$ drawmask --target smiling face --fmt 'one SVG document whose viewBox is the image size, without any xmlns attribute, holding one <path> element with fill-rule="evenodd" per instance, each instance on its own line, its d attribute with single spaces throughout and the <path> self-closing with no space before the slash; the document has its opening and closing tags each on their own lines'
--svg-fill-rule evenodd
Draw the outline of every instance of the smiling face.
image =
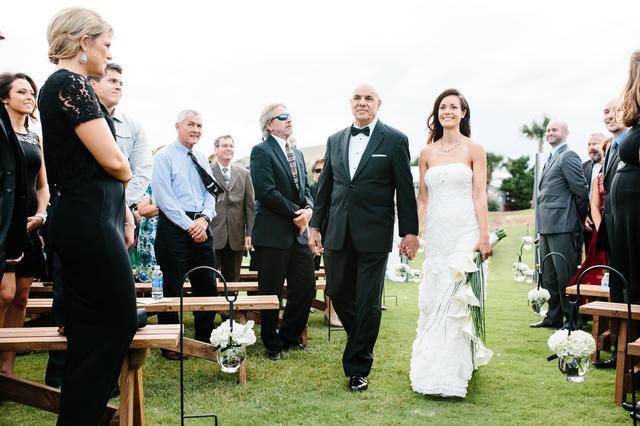
<svg viewBox="0 0 640 426">
<path fill-rule="evenodd" d="M 562 122 L 558 121 L 553 121 L 548 124 L 546 131 L 546 139 L 549 144 L 554 147 L 563 142 L 565 142 L 568 135 L 568 128 L 566 124 Z"/>
<path fill-rule="evenodd" d="M 467 112 L 463 110 L 459 96 L 450 95 L 443 98 L 439 105 L 438 116 L 439 122 L 444 129 L 455 129 L 459 128 L 460 122 Z"/>
<path fill-rule="evenodd" d="M 176 123 L 176 128 L 178 135 L 178 141 L 189 149 L 192 149 L 199 141 L 202 134 L 202 120 L 200 116 L 193 113 L 189 113 L 182 122 Z"/>
<path fill-rule="evenodd" d="M 376 117 L 381 104 L 381 100 L 376 90 L 370 85 L 364 84 L 357 87 L 354 91 L 350 100 L 352 112 L 357 126 L 360 127 L 364 127 L 371 123 Z"/>
<path fill-rule="evenodd" d="M 121 99 L 123 82 L 122 81 L 122 75 L 115 70 L 109 69 L 100 80 L 92 80 L 91 82 L 94 89 L 102 104 L 109 110 L 118 105 Z"/>
<path fill-rule="evenodd" d="M 3 100 L 8 111 L 12 111 L 17 114 L 28 115 L 33 113 L 36 108 L 36 103 L 35 98 L 36 94 L 34 89 L 28 81 L 22 78 L 18 78 L 12 82 L 8 98 Z"/>
<path fill-rule="evenodd" d="M 588 152 L 589 156 L 592 161 L 598 163 L 601 159 L 603 154 L 602 150 L 602 146 L 604 139 L 603 135 L 599 134 L 593 134 L 589 136 L 588 145 Z"/>
<path fill-rule="evenodd" d="M 274 109 L 272 113 L 274 117 L 269 122 L 266 126 L 266 129 L 273 135 L 281 138 L 287 141 L 292 133 L 292 121 L 291 116 L 286 108 L 282 106 L 278 106 L 278 107 Z"/>
<path fill-rule="evenodd" d="M 234 142 L 232 138 L 222 138 L 218 141 L 218 145 L 215 149 L 215 154 L 217 159 L 221 164 L 225 165 L 229 164 L 232 160 L 234 155 L 235 147 Z"/>
<path fill-rule="evenodd" d="M 614 134 L 616 134 L 625 128 L 617 118 L 619 111 L 618 100 L 614 99 L 606 104 L 603 110 L 603 117 L 604 123 L 608 131 Z"/>
<path fill-rule="evenodd" d="M 104 75 L 107 64 L 111 59 L 110 47 L 111 47 L 111 32 L 104 32 L 94 39 L 88 36 L 84 37 L 81 42 L 81 46 L 82 48 L 80 54 L 86 53 L 88 61 L 84 66 L 87 75 L 100 76 Z"/>
</svg>

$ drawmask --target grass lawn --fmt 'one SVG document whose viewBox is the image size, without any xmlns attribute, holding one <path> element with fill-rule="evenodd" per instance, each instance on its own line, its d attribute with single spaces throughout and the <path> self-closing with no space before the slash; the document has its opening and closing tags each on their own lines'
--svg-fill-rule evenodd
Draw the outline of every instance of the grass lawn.
<svg viewBox="0 0 640 426">
<path fill-rule="evenodd" d="M 217 413 L 222 424 L 438 424 L 615 424 L 629 421 L 627 414 L 613 403 L 614 372 L 591 369 L 583 384 L 572 384 L 564 380 L 555 363 L 546 361 L 549 351 L 545 343 L 552 331 L 548 329 L 530 329 L 527 324 L 537 319 L 527 306 L 526 295 L 531 286 L 513 281 L 511 266 L 515 259 L 520 240 L 528 226 L 519 221 L 505 228 L 509 236 L 496 247 L 490 266 L 487 312 L 487 345 L 495 354 L 490 364 L 475 372 L 466 400 L 425 397 L 411 391 L 408 376 L 409 360 L 417 322 L 417 284 L 387 283 L 386 294 L 398 296 L 398 306 L 388 297 L 375 353 L 375 359 L 368 392 L 354 395 L 347 392 L 340 361 L 345 339 L 344 333 L 334 332 L 329 343 L 321 312 L 312 313 L 310 320 L 310 345 L 316 350 L 312 353 L 288 353 L 277 363 L 263 357 L 263 348 L 259 342 L 249 349 L 248 385 L 238 387 L 233 376 L 220 373 L 216 365 L 203 360 L 189 359 L 186 363 L 186 393 L 188 414 L 211 412 Z M 179 363 L 166 361 L 154 350 L 143 368 L 147 424 L 179 424 Z M 0 402 L 0 425 L 46 425 L 55 423 L 55 416 L 9 402 Z M 47 355 L 40 353 L 17 359 L 17 371 L 20 376 L 42 382 Z M 187 424 L 212 424 L 203 420 L 188 420 Z M 498 216 L 492 215 L 492 222 L 509 224 L 500 221 Z M 533 252 L 526 252 L 530 265 Z"/>
</svg>

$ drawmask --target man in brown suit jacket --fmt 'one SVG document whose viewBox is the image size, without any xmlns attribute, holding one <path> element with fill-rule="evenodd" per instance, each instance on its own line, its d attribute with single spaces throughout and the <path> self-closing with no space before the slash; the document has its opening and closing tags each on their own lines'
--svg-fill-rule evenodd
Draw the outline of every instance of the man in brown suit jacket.
<svg viewBox="0 0 640 426">
<path fill-rule="evenodd" d="M 254 224 L 255 210 L 254 191 L 249 171 L 243 167 L 231 164 L 234 154 L 235 143 L 230 135 L 219 136 L 214 141 L 216 160 L 212 165 L 213 175 L 217 182 L 222 183 L 226 190 L 223 196 L 219 198 L 216 204 L 216 215 L 211 224 L 217 267 L 222 273 L 227 281 L 239 281 L 243 250 L 252 250 L 251 233 Z"/>
</svg>

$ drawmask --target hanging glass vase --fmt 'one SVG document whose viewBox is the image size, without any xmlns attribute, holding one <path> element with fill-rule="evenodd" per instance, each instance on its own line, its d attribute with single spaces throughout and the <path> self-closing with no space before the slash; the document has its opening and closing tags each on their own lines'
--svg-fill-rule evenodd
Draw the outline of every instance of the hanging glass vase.
<svg viewBox="0 0 640 426">
<path fill-rule="evenodd" d="M 590 356 L 579 357 L 571 356 L 558 356 L 558 369 L 564 374 L 567 381 L 574 383 L 580 383 L 584 381 L 586 373 L 589 371 L 590 361 Z"/>
<path fill-rule="evenodd" d="M 246 357 L 246 353 L 245 348 L 241 345 L 233 343 L 230 339 L 228 344 L 218 350 L 218 362 L 223 373 L 235 373 L 239 370 L 242 363 Z"/>
</svg>

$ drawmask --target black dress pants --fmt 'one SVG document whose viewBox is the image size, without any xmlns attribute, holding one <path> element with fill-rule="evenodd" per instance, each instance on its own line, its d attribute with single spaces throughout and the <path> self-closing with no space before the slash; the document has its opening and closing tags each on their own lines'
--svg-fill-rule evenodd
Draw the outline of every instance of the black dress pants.
<svg viewBox="0 0 640 426">
<path fill-rule="evenodd" d="M 281 327 L 277 332 L 279 310 L 267 310 L 261 311 L 261 340 L 268 351 L 279 351 L 300 343 L 300 337 L 307 323 L 313 297 L 315 293 L 315 281 L 313 255 L 307 246 L 294 243 L 290 249 L 282 249 L 267 247 L 255 247 L 255 255 L 258 273 L 259 295 L 276 295 L 280 298 L 283 288 L 285 277 L 287 281 L 287 301 Z"/>
<path fill-rule="evenodd" d="M 216 266 L 217 268 L 228 282 L 236 282 L 240 280 L 240 272 L 243 254 L 243 251 L 235 251 L 230 248 L 228 241 L 223 249 L 215 250 L 216 258 Z"/>
<path fill-rule="evenodd" d="M 184 275 L 190 270 L 198 266 L 206 266 L 215 267 L 215 255 L 210 229 L 207 230 L 208 239 L 201 243 L 195 243 L 186 231 L 172 223 L 164 214 L 160 213 L 156 232 L 155 249 L 157 262 L 163 273 L 163 291 L 165 297 L 178 297 Z M 193 272 L 189 277 L 193 296 L 213 296 L 217 295 L 215 274 L 211 271 L 205 270 Z M 213 329 L 215 312 L 194 312 L 195 339 L 200 341 L 209 343 L 210 336 Z M 174 324 L 179 322 L 178 313 L 160 313 L 158 317 L 159 324 Z"/>
<path fill-rule="evenodd" d="M 373 349 L 377 339 L 381 318 L 381 299 L 388 253 L 374 253 L 358 251 L 353 245 L 348 228 L 342 250 L 325 250 L 324 257 L 326 272 L 328 294 L 348 336 L 347 342 L 343 355 L 343 368 L 346 376 L 368 376 L 373 363 Z"/>
</svg>

